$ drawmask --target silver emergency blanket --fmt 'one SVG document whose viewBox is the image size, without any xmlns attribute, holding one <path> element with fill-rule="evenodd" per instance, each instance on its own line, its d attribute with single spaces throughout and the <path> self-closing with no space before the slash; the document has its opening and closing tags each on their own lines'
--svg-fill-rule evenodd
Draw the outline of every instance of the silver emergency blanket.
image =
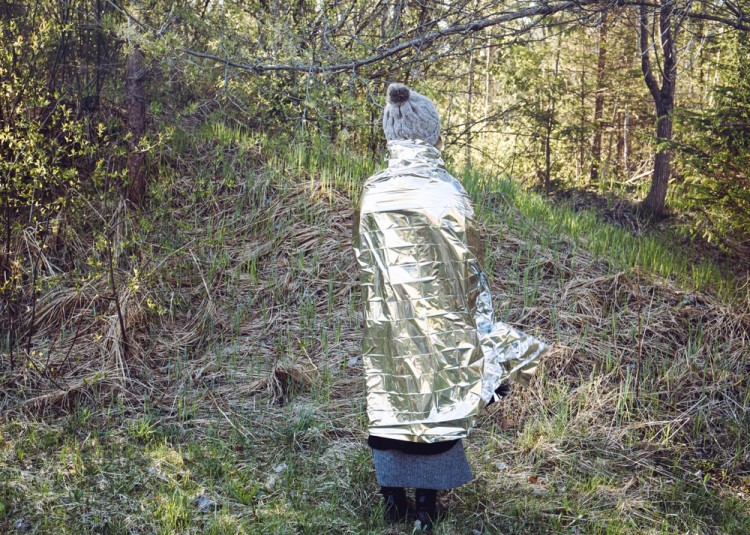
<svg viewBox="0 0 750 535">
<path fill-rule="evenodd" d="M 390 154 L 388 168 L 366 180 L 355 230 L 354 248 L 359 266 L 365 313 L 363 355 L 366 377 L 369 430 L 372 435 L 408 441 L 429 443 L 462 438 L 468 435 L 477 414 L 492 398 L 497 387 L 506 380 L 527 384 L 536 369 L 536 361 L 547 348 L 544 343 L 501 322 L 494 322 L 490 289 L 477 257 L 480 244 L 471 201 L 461 184 L 446 171 L 438 150 L 427 143 L 417 140 L 388 142 Z"/>
</svg>

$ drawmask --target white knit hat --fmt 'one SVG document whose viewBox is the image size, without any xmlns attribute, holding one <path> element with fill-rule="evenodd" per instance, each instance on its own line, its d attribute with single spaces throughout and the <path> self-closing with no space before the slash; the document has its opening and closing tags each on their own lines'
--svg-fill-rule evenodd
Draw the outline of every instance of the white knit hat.
<svg viewBox="0 0 750 535">
<path fill-rule="evenodd" d="M 389 85 L 387 92 L 387 100 L 383 115 L 383 127 L 387 140 L 406 139 L 420 139 L 437 146 L 440 133 L 440 122 L 438 114 L 430 99 L 418 93 L 399 83 L 394 83 Z"/>
</svg>

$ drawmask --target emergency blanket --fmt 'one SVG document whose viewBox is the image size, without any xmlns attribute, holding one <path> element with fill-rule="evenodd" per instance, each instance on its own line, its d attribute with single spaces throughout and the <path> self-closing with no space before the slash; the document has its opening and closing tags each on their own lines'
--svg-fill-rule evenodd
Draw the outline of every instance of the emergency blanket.
<svg viewBox="0 0 750 535">
<path fill-rule="evenodd" d="M 354 233 L 354 247 L 359 267 L 364 306 L 365 328 L 362 348 L 366 379 L 369 428 L 371 435 L 407 441 L 431 443 L 467 437 L 480 410 L 492 399 L 495 389 L 506 380 L 527 384 L 536 369 L 537 360 L 548 346 L 504 323 L 494 321 L 489 285 L 478 259 L 480 245 L 472 204 L 462 185 L 446 171 L 438 149 L 420 140 L 389 141 L 390 158 L 386 169 L 366 180 Z"/>
</svg>

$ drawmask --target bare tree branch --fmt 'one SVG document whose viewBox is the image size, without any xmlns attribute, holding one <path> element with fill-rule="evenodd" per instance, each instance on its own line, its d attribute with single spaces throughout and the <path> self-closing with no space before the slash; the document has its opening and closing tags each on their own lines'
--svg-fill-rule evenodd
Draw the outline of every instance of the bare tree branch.
<svg viewBox="0 0 750 535">
<path fill-rule="evenodd" d="M 729 2 L 725 2 L 724 7 L 735 17 L 728 17 L 714 14 L 683 10 L 676 7 L 674 8 L 675 14 L 688 18 L 698 20 L 705 20 L 719 23 L 737 30 L 745 32 L 750 32 L 750 15 L 741 11 L 741 9 L 732 7 Z M 632 0 L 620 0 L 615 3 L 619 6 L 629 6 L 644 7 L 656 9 L 661 9 L 661 3 Z M 705 4 L 707 2 L 700 2 Z"/>
<path fill-rule="evenodd" d="M 418 48 L 448 36 L 475 32 L 504 23 L 525 18 L 543 17 L 588 5 L 600 4 L 604 7 L 612 4 L 598 0 L 572 0 L 551 4 L 545 4 L 517 11 L 507 13 L 494 17 L 456 25 L 422 35 L 393 46 L 369 57 L 333 65 L 290 65 L 278 64 L 274 65 L 250 64 L 231 60 L 211 54 L 186 49 L 182 50 L 191 56 L 217 61 L 232 67 L 260 73 L 266 72 L 293 71 L 315 73 L 355 71 L 361 67 L 381 61 L 411 48 Z"/>
<path fill-rule="evenodd" d="M 660 102 L 660 90 L 654 76 L 650 60 L 649 53 L 650 48 L 648 30 L 648 21 L 647 8 L 644 6 L 640 6 L 639 12 L 640 26 L 639 30 L 640 36 L 640 43 L 641 65 L 645 82 L 652 96 L 656 102 Z"/>
<path fill-rule="evenodd" d="M 588 7 L 587 14 L 621 6 L 637 6 L 643 8 L 662 8 L 660 3 L 631 0 L 568 0 L 555 3 L 545 3 L 517 11 L 505 12 L 495 16 L 455 25 L 421 35 L 382 50 L 368 57 L 331 65 L 301 64 L 252 64 L 204 52 L 183 48 L 183 52 L 194 57 L 213 60 L 226 66 L 258 73 L 277 72 L 333 73 L 350 71 L 356 72 L 359 68 L 379 62 L 410 49 L 419 48 L 449 36 L 471 33 L 510 22 L 529 18 L 537 20 L 533 23 L 526 24 L 526 29 L 535 26 L 544 17 L 571 10 L 583 10 Z M 709 13 L 701 13 L 673 8 L 682 17 L 716 22 L 741 31 L 750 32 L 750 17 L 742 12 L 729 11 L 736 17 L 727 17 Z"/>
</svg>

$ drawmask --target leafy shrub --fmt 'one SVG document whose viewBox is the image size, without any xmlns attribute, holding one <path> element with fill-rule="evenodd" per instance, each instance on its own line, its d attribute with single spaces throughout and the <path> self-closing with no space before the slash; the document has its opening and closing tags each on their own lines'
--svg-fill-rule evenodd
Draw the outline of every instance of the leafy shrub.
<svg viewBox="0 0 750 535">
<path fill-rule="evenodd" d="M 59 28 L 44 23 L 33 28 L 22 27 L 12 20 L 6 25 L 4 38 L 0 43 L 0 188 L 2 232 L 0 259 L 0 330 L 12 338 L 0 340 L 0 347 L 12 345 L 13 332 L 19 328 L 23 320 L 24 301 L 32 299 L 36 291 L 36 272 L 42 257 L 47 254 L 64 231 L 65 220 L 86 207 L 86 201 L 79 193 L 97 185 L 105 164 L 96 158 L 98 148 L 104 137 L 104 128 L 101 124 L 93 128 L 89 119 L 77 116 L 66 96 L 50 89 L 41 58 L 49 55 L 60 38 Z"/>
<path fill-rule="evenodd" d="M 680 149 L 685 156 L 686 174 L 685 189 L 689 206 L 698 219 L 698 230 L 707 239 L 716 241 L 725 248 L 737 252 L 747 252 L 750 248 L 750 65 L 746 58 L 750 57 L 750 45 L 747 35 L 737 36 L 730 46 L 735 49 L 733 54 L 726 54 L 736 63 L 729 65 L 727 79 L 714 89 L 715 106 L 709 110 L 688 114 L 684 118 L 693 133 Z"/>
</svg>

